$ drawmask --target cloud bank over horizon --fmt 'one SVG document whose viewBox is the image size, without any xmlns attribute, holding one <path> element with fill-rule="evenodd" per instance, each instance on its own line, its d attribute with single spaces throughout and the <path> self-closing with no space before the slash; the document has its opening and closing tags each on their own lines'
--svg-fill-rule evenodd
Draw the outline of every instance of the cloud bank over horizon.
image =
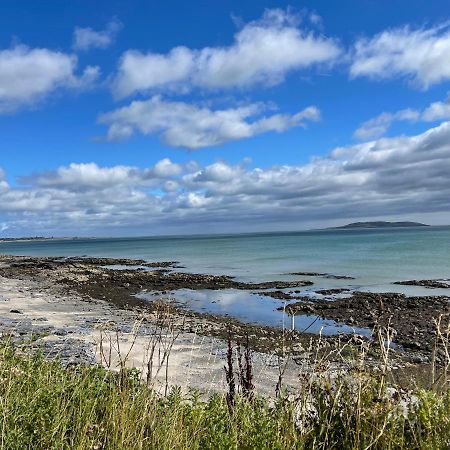
<svg viewBox="0 0 450 450">
<path fill-rule="evenodd" d="M 249 168 L 247 162 L 232 164 L 222 161 L 203 166 L 194 160 L 180 165 L 167 158 L 148 168 L 125 166 L 101 167 L 95 163 L 75 163 L 52 171 L 23 176 L 14 187 L 9 184 L 4 170 L 0 172 L 0 220 L 11 234 L 18 230 L 35 234 L 125 234 L 132 224 L 133 232 L 144 234 L 199 232 L 206 229 L 220 231 L 233 230 L 237 223 L 241 230 L 259 230 L 263 221 L 265 229 L 286 229 L 305 228 L 305 224 L 320 224 L 338 217 L 341 221 L 346 219 L 380 217 L 431 217 L 438 212 L 441 221 L 450 221 L 448 170 L 450 166 L 450 122 L 445 122 L 419 135 L 380 139 L 356 145 L 336 148 L 326 157 L 316 158 L 304 165 L 283 165 L 266 168 Z"/>
</svg>

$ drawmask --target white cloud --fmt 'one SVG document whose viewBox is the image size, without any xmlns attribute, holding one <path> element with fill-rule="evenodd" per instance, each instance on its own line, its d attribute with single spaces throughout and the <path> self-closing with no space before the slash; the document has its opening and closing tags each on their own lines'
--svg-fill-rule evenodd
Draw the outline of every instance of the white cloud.
<svg viewBox="0 0 450 450">
<path fill-rule="evenodd" d="M 86 51 L 93 48 L 104 49 L 110 46 L 113 42 L 117 34 L 122 27 L 122 24 L 116 20 L 112 20 L 107 25 L 105 29 L 101 31 L 96 31 L 88 27 L 84 28 L 80 27 L 75 28 L 73 40 L 73 49 L 80 51 Z"/>
<path fill-rule="evenodd" d="M 113 88 L 114 92 L 117 97 L 124 97 L 137 91 L 146 90 L 156 87 L 173 84 L 188 79 L 195 67 L 194 57 L 192 51 L 185 47 L 176 47 L 167 54 L 160 54 L 152 53 L 144 54 L 140 52 L 132 50 L 125 52 L 121 59 L 120 64 L 119 73 L 113 83 Z"/>
<path fill-rule="evenodd" d="M 322 27 L 323 25 L 323 20 L 321 16 L 315 12 L 313 12 L 309 14 L 309 19 L 312 24 L 318 26 L 318 27 Z"/>
<path fill-rule="evenodd" d="M 425 109 L 422 114 L 423 121 L 434 121 L 446 119 L 450 119 L 450 95 L 445 102 L 440 101 L 434 102 Z"/>
<path fill-rule="evenodd" d="M 287 73 L 320 64 L 333 62 L 341 52 L 339 45 L 333 40 L 296 27 L 294 16 L 288 12 L 276 9 L 267 11 L 260 20 L 248 23 L 236 33 L 234 43 L 227 47 L 208 47 L 198 50 L 189 49 L 185 47 L 177 47 L 165 54 L 128 51 L 122 57 L 117 75 L 113 83 L 113 92 L 118 97 L 124 97 L 137 92 L 144 92 L 158 88 L 175 86 L 185 88 L 192 85 L 210 88 L 221 88 L 244 87 L 258 83 L 272 85 L 281 82 Z"/>
<path fill-rule="evenodd" d="M 420 121 L 425 122 L 432 122 L 450 119 L 450 98 L 449 96 L 445 102 L 440 101 L 434 102 L 421 111 L 408 108 L 394 112 L 384 112 L 373 118 L 362 123 L 354 133 L 354 137 L 360 140 L 367 140 L 377 138 L 382 136 L 386 133 L 393 123 L 401 121 L 414 122 Z"/>
<path fill-rule="evenodd" d="M 82 89 L 91 85 L 99 75 L 98 67 L 87 66 L 80 77 L 75 74 L 77 63 L 76 56 L 43 48 L 30 48 L 23 45 L 19 45 L 8 49 L 0 50 L 0 113 L 9 113 L 26 106 L 29 106 L 43 99 L 58 88 Z"/>
<path fill-rule="evenodd" d="M 96 163 L 83 163 L 81 164 L 73 163 L 66 167 L 60 167 L 56 172 L 41 175 L 34 180 L 37 185 L 44 187 L 61 187 L 78 189 L 83 188 L 98 188 L 107 187 L 113 185 L 119 185 L 131 181 L 132 175 L 132 168 L 124 166 L 115 166 L 111 168 L 100 168 Z M 23 179 L 24 183 L 31 180 Z"/>
<path fill-rule="evenodd" d="M 35 185 L 41 188 L 50 188 L 65 189 L 73 191 L 106 189 L 114 186 L 137 185 L 151 185 L 156 181 L 167 180 L 179 174 L 184 168 L 180 165 L 172 162 L 168 157 L 159 161 L 152 167 L 143 170 L 135 167 L 118 165 L 111 167 L 100 167 L 95 163 L 73 163 L 68 166 L 59 167 L 56 171 L 50 172 L 20 178 L 21 183 Z M 190 171 L 186 167 L 185 171 Z"/>
<path fill-rule="evenodd" d="M 261 116 L 265 108 L 260 104 L 252 104 L 245 106 L 220 110 L 214 110 L 185 103 L 164 101 L 156 96 L 148 100 L 142 101 L 134 101 L 128 106 L 103 114 L 99 118 L 99 122 L 109 126 L 107 137 L 110 141 L 128 138 L 137 132 L 147 135 L 154 134 L 160 134 L 164 142 L 170 146 L 194 149 L 210 146 L 220 145 L 226 142 L 247 138 L 259 134 L 271 131 L 281 132 L 296 126 L 304 126 L 306 121 L 316 121 L 320 119 L 320 112 L 316 107 L 311 106 L 294 115 L 284 114 L 274 114 L 267 116 Z"/>
<path fill-rule="evenodd" d="M 421 89 L 426 89 L 433 85 L 450 79 L 450 24 L 446 23 L 442 25 L 428 28 L 413 29 L 407 26 L 384 31 L 371 38 L 360 38 L 354 45 L 352 57 L 353 61 L 350 68 L 351 78 L 364 76 L 374 79 L 406 78 Z"/>
<path fill-rule="evenodd" d="M 312 222 L 325 224 L 329 221 L 376 217 L 381 218 L 401 217 L 422 220 L 437 214 L 440 220 L 449 220 L 448 203 L 450 188 L 448 169 L 450 162 L 450 122 L 445 122 L 419 135 L 386 138 L 333 150 L 327 158 L 316 158 L 304 165 L 287 165 L 264 168 L 252 168 L 244 164 L 233 165 L 223 161 L 204 166 L 192 163 L 179 165 L 164 159 L 148 169 L 125 166 L 101 167 L 95 164 L 73 164 L 55 171 L 25 177 L 22 182 L 27 183 L 0 192 L 0 223 L 8 223 L 11 233 L 21 230 L 23 234 L 108 234 L 112 232 L 141 234 L 159 232 L 200 232 L 214 225 L 216 231 L 233 229 L 237 231 L 266 228 L 294 228 Z"/>
<path fill-rule="evenodd" d="M 169 158 L 165 158 L 157 162 L 152 170 L 152 174 L 159 178 L 163 178 L 172 177 L 180 174 L 183 168 L 178 164 L 173 163 Z"/>
<path fill-rule="evenodd" d="M 223 48 L 204 48 L 198 58 L 199 69 L 197 77 L 198 83 L 204 86 L 216 88 L 223 87 L 245 86 L 259 82 L 270 84 L 279 83 L 289 71 L 302 69 L 315 64 L 330 61 L 337 57 L 339 53 L 339 49 L 334 41 L 298 29 L 291 23 L 289 14 L 279 11 L 273 15 L 268 11 L 262 21 L 250 23 L 236 34 L 234 46 Z"/>
<path fill-rule="evenodd" d="M 404 109 L 394 113 L 384 112 L 377 116 L 363 123 L 354 133 L 354 137 L 361 140 L 366 140 L 380 137 L 385 134 L 392 124 L 393 122 L 404 121 L 414 122 L 420 119 L 420 113 L 412 109 Z"/>
<path fill-rule="evenodd" d="M 6 179 L 6 175 L 3 169 L 0 166 L 0 194 L 8 191 L 9 189 L 9 185 Z"/>
</svg>

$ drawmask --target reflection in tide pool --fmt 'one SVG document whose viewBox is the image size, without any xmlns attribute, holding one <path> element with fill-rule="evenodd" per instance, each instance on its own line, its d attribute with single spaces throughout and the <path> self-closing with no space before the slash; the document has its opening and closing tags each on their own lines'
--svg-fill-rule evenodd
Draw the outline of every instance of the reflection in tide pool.
<svg viewBox="0 0 450 450">
<path fill-rule="evenodd" d="M 282 311 L 276 309 L 288 303 L 244 290 L 229 289 L 219 290 L 198 290 L 182 289 L 168 293 L 144 292 L 138 296 L 150 301 L 165 298 L 170 298 L 193 311 L 203 313 L 208 313 L 216 315 L 230 316 L 243 322 L 264 325 L 291 328 L 291 317 Z M 314 315 L 296 315 L 294 322 L 296 331 L 306 331 L 310 333 L 321 333 L 325 335 L 333 335 L 343 333 L 356 333 L 367 336 L 372 335 L 369 329 L 347 326 L 331 320 L 326 320 Z"/>
</svg>

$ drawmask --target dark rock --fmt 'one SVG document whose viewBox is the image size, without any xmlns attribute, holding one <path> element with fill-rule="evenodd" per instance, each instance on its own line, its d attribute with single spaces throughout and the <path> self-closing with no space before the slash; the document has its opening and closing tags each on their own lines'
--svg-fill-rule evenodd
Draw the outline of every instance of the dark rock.
<svg viewBox="0 0 450 450">
<path fill-rule="evenodd" d="M 392 284 L 401 285 L 405 285 L 420 286 L 432 289 L 450 289 L 450 283 L 446 280 L 408 280 L 406 281 L 401 281 L 395 282 Z"/>
<path fill-rule="evenodd" d="M 278 290 L 274 290 L 276 291 L 270 291 L 258 292 L 258 295 L 266 296 L 277 299 L 282 300 L 290 300 L 299 299 L 300 297 L 293 296 L 288 293 Z"/>
<path fill-rule="evenodd" d="M 350 280 L 354 279 L 354 277 L 342 275 L 335 275 L 326 273 L 314 272 L 292 272 L 294 273 L 290 273 L 290 275 L 301 276 L 307 276 L 322 277 L 332 279 L 337 279 Z"/>
<path fill-rule="evenodd" d="M 63 329 L 58 329 L 53 332 L 56 336 L 66 336 L 68 333 L 69 332 Z"/>
<path fill-rule="evenodd" d="M 434 321 L 441 315 L 441 326 L 445 328 L 450 322 L 450 297 L 442 296 L 414 297 L 407 297 L 403 294 L 393 293 L 379 293 L 353 292 L 350 297 L 337 299 L 333 301 L 323 299 L 309 302 L 302 301 L 289 304 L 285 309 L 292 314 L 310 313 L 342 323 L 371 329 L 376 326 L 386 327 L 387 325 L 396 330 L 395 342 L 408 349 L 420 349 L 426 354 L 431 354 L 435 338 L 435 328 Z"/>
<path fill-rule="evenodd" d="M 334 288 L 332 289 L 323 289 L 315 291 L 318 295 L 319 294 L 326 296 L 344 293 L 346 292 L 350 292 L 350 289 L 346 288 Z"/>
</svg>

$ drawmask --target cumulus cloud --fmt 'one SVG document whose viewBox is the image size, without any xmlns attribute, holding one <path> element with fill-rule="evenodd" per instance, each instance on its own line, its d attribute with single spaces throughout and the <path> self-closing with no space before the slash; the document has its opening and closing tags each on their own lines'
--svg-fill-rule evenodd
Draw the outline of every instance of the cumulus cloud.
<svg viewBox="0 0 450 450">
<path fill-rule="evenodd" d="M 0 192 L 0 222 L 9 223 L 11 232 L 17 229 L 26 230 L 30 233 L 71 234 L 107 234 L 112 230 L 126 234 L 133 230 L 140 234 L 158 232 L 200 232 L 213 225 L 217 231 L 230 229 L 251 230 L 263 226 L 267 228 L 294 228 L 306 222 L 324 222 L 339 219 L 413 217 L 417 220 L 431 214 L 439 214 L 441 220 L 450 218 L 449 212 L 450 185 L 448 177 L 448 168 L 450 164 L 450 122 L 445 122 L 418 135 L 385 138 L 333 150 L 327 157 L 314 159 L 306 164 L 253 168 L 245 164 L 232 164 L 222 161 L 203 166 L 193 162 L 179 165 L 165 159 L 148 168 L 139 168 L 127 166 L 101 167 L 95 164 L 73 164 L 53 171 L 25 177 L 20 184 Z"/>
<path fill-rule="evenodd" d="M 251 22 L 242 27 L 235 35 L 233 44 L 225 47 L 207 47 L 197 50 L 184 47 L 177 47 L 164 54 L 150 52 L 144 53 L 133 50 L 125 52 L 121 59 L 116 77 L 113 83 L 113 93 L 121 99 L 136 92 L 145 92 L 156 88 L 179 86 L 185 87 L 191 85 L 209 88 L 221 88 L 244 87 L 258 83 L 272 85 L 281 82 L 288 72 L 334 61 L 341 52 L 339 45 L 333 40 L 298 27 L 294 16 L 288 12 L 276 9 L 266 11 L 260 20 Z"/>
<path fill-rule="evenodd" d="M 394 113 L 384 112 L 377 116 L 363 123 L 354 133 L 354 137 L 361 140 L 366 140 L 380 137 L 380 136 L 384 135 L 393 123 L 399 121 L 405 121 L 414 122 L 420 119 L 420 114 L 418 111 L 411 109 L 404 109 Z"/>
<path fill-rule="evenodd" d="M 76 189 L 96 188 L 98 189 L 113 185 L 119 185 L 131 182 L 133 169 L 125 166 L 116 166 L 109 168 L 108 167 L 100 168 L 96 163 L 73 163 L 66 167 L 61 167 L 55 172 L 51 172 L 34 177 L 23 178 L 22 182 L 35 182 L 36 185 L 43 187 L 56 187 Z"/>
<path fill-rule="evenodd" d="M 9 185 L 6 179 L 6 175 L 3 169 L 1 167 L 0 170 L 0 193 L 5 192 L 9 190 Z"/>
<path fill-rule="evenodd" d="M 444 102 L 440 101 L 434 102 L 425 109 L 422 114 L 423 121 L 435 121 L 442 120 L 450 118 L 450 95 Z"/>
<path fill-rule="evenodd" d="M 172 162 L 168 157 L 159 161 L 152 167 L 145 169 L 139 169 L 135 167 L 118 165 L 111 167 L 100 167 L 95 163 L 73 163 L 68 166 L 59 167 L 56 171 L 49 172 L 22 177 L 20 180 L 22 184 L 29 184 L 45 188 L 59 188 L 74 191 L 82 190 L 103 189 L 115 186 L 134 185 L 134 184 L 141 185 L 148 184 L 152 181 L 157 181 L 169 179 L 181 173 L 184 168 L 180 165 Z"/>
<path fill-rule="evenodd" d="M 32 48 L 22 45 L 18 45 L 8 49 L 0 50 L 0 113 L 6 113 L 13 112 L 23 107 L 31 105 L 43 99 L 51 93 L 60 88 L 81 89 L 88 87 L 99 77 L 99 67 L 87 66 L 81 75 L 76 75 L 77 61 L 76 56 L 43 48 Z"/>
<path fill-rule="evenodd" d="M 408 26 L 387 30 L 380 33 L 371 38 L 361 38 L 354 44 L 350 74 L 352 78 L 364 76 L 374 79 L 381 79 L 404 78 L 411 81 L 417 87 L 427 89 L 433 85 L 450 79 L 450 64 L 446 63 L 450 60 L 450 22 L 441 25 L 428 28 L 413 29 Z"/>
<path fill-rule="evenodd" d="M 296 126 L 304 126 L 307 121 L 316 121 L 320 119 L 320 112 L 315 106 L 310 106 L 295 114 L 273 114 L 266 116 L 261 116 L 265 108 L 263 104 L 250 104 L 245 106 L 220 110 L 212 110 L 206 107 L 200 107 L 182 102 L 165 101 L 156 96 L 148 100 L 142 101 L 134 101 L 129 105 L 108 113 L 102 114 L 99 118 L 100 123 L 108 125 L 107 139 L 112 140 L 118 140 L 128 138 L 137 132 L 147 135 L 154 134 L 160 134 L 163 141 L 170 146 L 194 149 L 210 146 L 220 145 L 229 141 L 247 138 L 259 134 L 271 131 L 281 132 Z"/>
<path fill-rule="evenodd" d="M 114 94 L 118 97 L 125 97 L 137 91 L 146 91 L 153 88 L 177 83 L 189 78 L 191 74 L 195 69 L 194 53 L 186 47 L 176 47 L 166 54 L 162 54 L 150 53 L 144 54 L 138 51 L 132 50 L 128 51 L 122 56 L 118 74 L 113 83 L 113 88 Z"/>
<path fill-rule="evenodd" d="M 393 123 L 401 121 L 412 122 L 420 121 L 425 122 L 435 122 L 450 119 L 450 95 L 444 102 L 440 101 L 434 102 L 421 111 L 408 108 L 394 112 L 384 112 L 373 118 L 362 123 L 354 133 L 354 137 L 362 141 L 380 137 L 386 133 Z"/>
<path fill-rule="evenodd" d="M 84 28 L 80 27 L 75 28 L 73 39 L 73 49 L 80 51 L 86 51 L 94 48 L 101 49 L 105 49 L 111 45 L 122 27 L 122 23 L 117 20 L 112 20 L 107 25 L 105 29 L 100 31 L 96 31 L 89 27 Z"/>
<path fill-rule="evenodd" d="M 180 174 L 182 170 L 182 166 L 178 164 L 174 163 L 168 158 L 164 158 L 163 160 L 158 161 L 155 165 L 152 170 L 146 172 L 148 177 L 149 175 L 153 177 L 160 178 L 167 178 L 175 176 Z"/>
</svg>

